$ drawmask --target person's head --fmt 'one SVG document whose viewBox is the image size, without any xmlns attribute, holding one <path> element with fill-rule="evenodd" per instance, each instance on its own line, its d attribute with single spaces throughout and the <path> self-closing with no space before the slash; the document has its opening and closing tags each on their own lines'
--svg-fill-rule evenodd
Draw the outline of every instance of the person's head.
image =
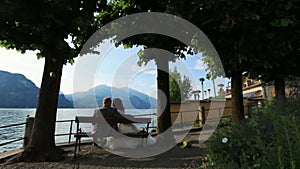
<svg viewBox="0 0 300 169">
<path fill-rule="evenodd" d="M 124 112 L 124 107 L 121 99 L 120 98 L 116 98 L 114 99 L 113 100 L 113 105 L 116 109 L 121 111 Z"/>
<path fill-rule="evenodd" d="M 111 102 L 112 102 L 111 98 L 107 97 L 106 97 L 104 98 L 103 99 L 103 106 L 106 107 L 111 107 Z"/>
</svg>

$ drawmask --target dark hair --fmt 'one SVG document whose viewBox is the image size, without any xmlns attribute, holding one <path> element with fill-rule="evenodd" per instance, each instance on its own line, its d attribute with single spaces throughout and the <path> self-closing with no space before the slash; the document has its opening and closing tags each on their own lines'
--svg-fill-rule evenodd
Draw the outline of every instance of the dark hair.
<svg viewBox="0 0 300 169">
<path fill-rule="evenodd" d="M 111 98 L 107 97 L 106 97 L 104 98 L 103 99 L 103 104 L 105 105 L 109 105 L 109 107 L 112 101 Z"/>
</svg>

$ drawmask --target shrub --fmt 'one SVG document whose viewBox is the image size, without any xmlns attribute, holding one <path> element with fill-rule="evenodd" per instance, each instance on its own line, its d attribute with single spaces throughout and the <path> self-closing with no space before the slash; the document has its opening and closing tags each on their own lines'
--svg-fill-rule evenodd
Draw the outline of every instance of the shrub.
<svg viewBox="0 0 300 169">
<path fill-rule="evenodd" d="M 247 121 L 237 124 L 225 127 L 218 127 L 217 130 L 207 143 L 207 152 L 206 159 L 208 160 L 207 165 L 212 168 L 222 168 L 227 169 L 237 168 L 248 169 L 258 168 L 271 169 L 284 169 L 288 168 L 293 169 L 300 168 L 300 108 L 300 104 L 299 100 L 291 100 L 280 104 L 269 103 L 264 107 L 256 109 L 252 117 Z"/>
</svg>

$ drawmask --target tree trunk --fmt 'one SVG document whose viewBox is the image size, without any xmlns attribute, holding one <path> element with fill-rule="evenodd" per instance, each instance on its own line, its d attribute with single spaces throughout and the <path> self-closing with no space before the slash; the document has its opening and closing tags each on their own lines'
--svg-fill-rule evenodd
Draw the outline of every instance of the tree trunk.
<svg viewBox="0 0 300 169">
<path fill-rule="evenodd" d="M 170 105 L 170 101 L 169 82 L 169 64 L 167 60 L 156 60 L 157 68 L 157 74 L 158 94 L 158 98 L 157 117 L 157 129 L 159 134 L 162 133 L 168 129 L 172 125 L 171 122 Z"/>
<path fill-rule="evenodd" d="M 36 112 L 31 139 L 29 145 L 25 149 L 22 157 L 24 161 L 57 161 L 63 159 L 62 155 L 58 151 L 55 146 L 55 136 L 54 138 L 55 130 L 55 125 L 57 109 L 58 101 L 58 97 L 60 89 L 60 85 L 62 73 L 63 63 L 63 57 L 58 57 L 54 54 L 52 54 L 51 57 L 45 57 L 45 62 L 41 88 L 39 93 L 39 97 Z"/>
<path fill-rule="evenodd" d="M 232 98 L 231 96 L 232 106 L 232 114 L 233 122 L 236 123 L 240 122 L 245 119 L 244 114 L 243 96 L 242 90 L 243 91 L 242 77 L 242 73 L 239 71 L 237 71 L 232 74 L 231 87 L 231 92 Z"/>
<path fill-rule="evenodd" d="M 281 102 L 285 100 L 285 80 L 283 76 L 277 76 L 275 79 L 274 83 L 275 89 L 275 98 L 276 102 Z"/>
</svg>

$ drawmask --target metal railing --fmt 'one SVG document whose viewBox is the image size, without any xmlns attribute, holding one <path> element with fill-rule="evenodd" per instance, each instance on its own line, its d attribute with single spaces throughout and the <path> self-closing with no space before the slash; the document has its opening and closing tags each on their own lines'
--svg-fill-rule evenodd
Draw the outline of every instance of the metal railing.
<svg viewBox="0 0 300 169">
<path fill-rule="evenodd" d="M 9 144 L 22 140 L 24 140 L 24 137 L 20 137 L 16 138 L 12 139 L 14 140 L 7 141 L 3 143 L 0 144 L 0 147 L 5 145 Z M 0 126 L 0 129 L 11 128 L 12 127 L 25 125 L 28 123 L 25 122 L 23 123 L 12 124 L 10 125 Z"/>
<path fill-rule="evenodd" d="M 68 139 L 68 143 L 72 142 L 71 141 L 71 138 L 73 134 L 76 134 L 72 132 L 73 130 L 73 122 L 76 120 L 58 120 L 60 121 L 56 121 L 56 123 L 63 123 L 70 122 L 69 132 L 67 133 L 60 133 L 53 135 L 56 136 L 64 136 L 68 135 L 69 136 Z"/>
<path fill-rule="evenodd" d="M 223 116 L 222 115 L 222 111 L 223 111 L 226 109 L 233 108 L 231 107 L 216 108 L 210 109 L 206 109 L 203 107 L 200 108 L 202 109 L 184 111 L 176 112 L 171 112 L 171 114 L 178 114 L 180 117 L 180 124 L 178 125 L 184 126 L 185 124 L 189 124 L 197 122 L 201 123 L 202 125 L 205 123 L 206 119 L 206 111 L 217 110 L 219 111 L 219 117 Z M 55 136 L 68 136 L 68 143 L 71 143 L 71 138 L 75 133 L 73 132 L 73 128 L 75 120 L 59 120 L 55 122 L 58 123 L 70 123 L 69 130 L 67 133 L 56 133 Z M 186 113 L 195 112 L 196 110 L 198 114 L 201 114 L 201 118 L 198 117 L 198 118 L 192 121 L 183 121 L 183 114 Z M 25 140 L 25 137 L 19 137 L 17 138 L 13 138 L 13 140 L 7 141 L 3 143 L 0 143 L 0 147 L 5 145 L 13 143 L 18 141 Z M 0 130 L 3 129 L 4 129 L 17 126 L 27 125 L 26 121 L 22 123 L 14 124 L 4 126 L 0 126 Z M 156 116 L 156 113 L 152 112 L 154 113 L 143 114 L 139 115 L 134 115 L 137 117 L 146 116 L 150 117 L 149 116 L 153 117 Z M 155 128 L 157 127 L 153 125 L 148 128 Z M 243 106 L 246 107 L 256 107 L 254 106 Z"/>
<path fill-rule="evenodd" d="M 68 143 L 72 142 L 71 141 L 71 138 L 73 134 L 76 134 L 72 132 L 73 128 L 73 124 L 75 120 L 58 120 L 60 121 L 56 121 L 56 123 L 64 123 L 68 122 L 70 123 L 69 132 L 67 133 L 57 133 L 53 136 L 64 136 L 68 135 Z M 1 143 L 0 142 L 0 147 L 17 142 L 23 140 L 24 143 L 25 138 L 26 140 L 25 136 L 22 137 L 14 138 L 11 140 Z M 24 125 L 24 129 L 28 123 L 27 122 L 23 122 L 23 123 L 12 124 L 3 126 L 0 126 L 0 130 L 3 129 L 12 128 L 10 127 L 20 126 Z"/>
</svg>

